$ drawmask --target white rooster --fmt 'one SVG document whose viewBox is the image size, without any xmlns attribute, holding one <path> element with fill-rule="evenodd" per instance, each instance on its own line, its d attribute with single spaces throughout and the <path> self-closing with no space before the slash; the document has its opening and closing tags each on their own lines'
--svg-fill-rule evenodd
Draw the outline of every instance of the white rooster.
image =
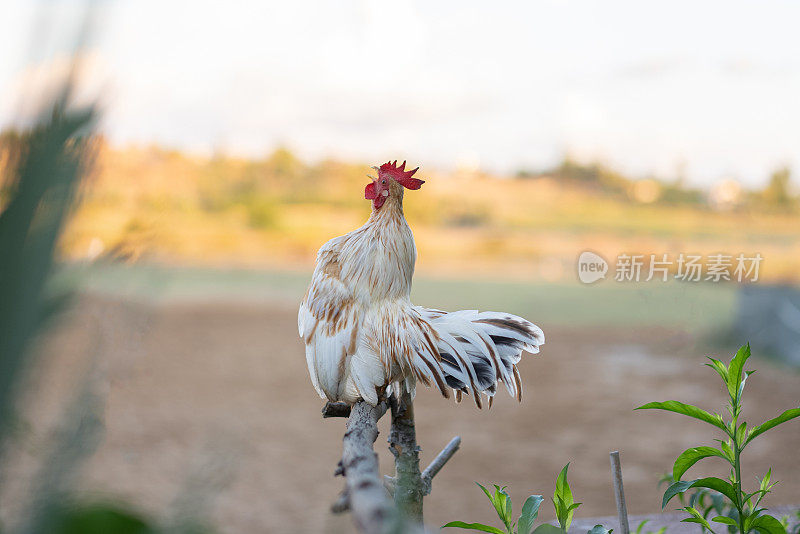
<svg viewBox="0 0 800 534">
<path fill-rule="evenodd" d="M 429 386 L 434 383 L 445 398 L 449 397 L 449 388 L 454 389 L 459 402 L 463 393 L 472 394 L 477 406 L 481 408 L 481 394 L 488 394 L 490 407 L 499 380 L 511 394 L 521 400 L 522 387 L 517 366 L 523 351 L 537 353 L 545 338 L 541 329 L 523 318 L 505 313 L 469 310 L 446 312 L 414 305 L 409 299 L 416 258 L 416 248 L 411 230 L 404 216 L 402 206 L 404 189 L 418 190 L 424 182 L 412 177 L 418 169 L 405 171 L 405 161 L 399 168 L 396 161 L 376 167 L 378 177 L 365 187 L 365 197 L 373 202 L 372 214 L 364 225 L 348 234 L 330 240 L 319 250 L 314 274 L 298 313 L 298 329 L 305 346 L 308 368 L 312 383 L 323 399 L 353 404 L 361 399 L 375 406 L 390 388 L 404 388 L 413 395 L 417 380 Z"/>
</svg>

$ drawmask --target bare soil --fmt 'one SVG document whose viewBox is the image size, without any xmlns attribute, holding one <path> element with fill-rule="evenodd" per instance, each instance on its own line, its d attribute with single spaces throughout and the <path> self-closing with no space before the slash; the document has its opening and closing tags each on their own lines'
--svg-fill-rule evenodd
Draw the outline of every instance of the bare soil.
<svg viewBox="0 0 800 534">
<path fill-rule="evenodd" d="M 301 343 L 297 340 L 295 310 L 278 304 L 251 304 L 196 301 L 155 305 L 84 295 L 36 349 L 43 356 L 23 396 L 24 429 L 7 455 L 2 475 L 6 488 L 0 496 L 2 516 L 13 523 L 32 487 L 32 469 L 47 454 L 49 439 L 74 391 L 91 366 L 100 377 L 105 429 L 102 441 L 84 470 L 80 486 L 93 492 L 126 498 L 158 518 L 200 512 L 208 515 L 221 532 L 351 532 L 350 518 L 330 515 L 329 508 L 344 483 L 332 475 L 339 457 L 344 420 L 320 418 L 322 403 L 309 383 Z M 520 405 L 502 391 L 491 410 L 478 411 L 468 398 L 460 406 L 428 390 L 419 390 L 416 404 L 418 438 L 425 464 L 456 434 L 463 437 L 462 448 L 434 481 L 433 493 L 425 502 L 426 521 L 432 528 L 454 519 L 494 523 L 493 512 L 474 482 L 507 484 L 518 509 L 527 494 L 550 494 L 561 466 L 571 461 L 569 479 L 580 507 L 577 517 L 614 515 L 608 452 L 620 449 L 630 514 L 648 514 L 660 511 L 659 478 L 686 447 L 712 443 L 713 430 L 702 423 L 664 412 L 633 411 L 634 407 L 651 400 L 677 399 L 722 411 L 725 399 L 714 372 L 702 366 L 704 354 L 693 336 L 680 331 L 661 329 L 550 328 L 542 323 L 548 340 L 539 356 L 527 356 L 520 367 L 526 394 Z M 744 479 L 752 481 L 772 466 L 774 480 L 781 480 L 769 505 L 800 503 L 800 422 L 791 423 L 766 435 L 746 450 Z M 747 383 L 745 418 L 755 423 L 799 404 L 800 374 L 756 358 L 750 364 L 759 370 Z M 386 448 L 387 424 L 383 421 L 377 445 L 384 473 L 391 473 L 391 456 Z M 726 474 L 713 459 L 694 467 L 697 472 Z M 552 518 L 552 506 L 547 501 L 542 507 L 543 518 Z"/>
</svg>

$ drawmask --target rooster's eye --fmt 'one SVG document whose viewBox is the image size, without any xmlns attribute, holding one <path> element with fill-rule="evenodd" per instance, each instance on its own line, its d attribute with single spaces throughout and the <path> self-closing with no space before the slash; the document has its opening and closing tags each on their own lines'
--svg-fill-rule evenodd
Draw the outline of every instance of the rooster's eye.
<svg viewBox="0 0 800 534">
<path fill-rule="evenodd" d="M 385 179 L 384 181 L 383 179 L 381 183 L 385 185 L 386 183 Z"/>
</svg>

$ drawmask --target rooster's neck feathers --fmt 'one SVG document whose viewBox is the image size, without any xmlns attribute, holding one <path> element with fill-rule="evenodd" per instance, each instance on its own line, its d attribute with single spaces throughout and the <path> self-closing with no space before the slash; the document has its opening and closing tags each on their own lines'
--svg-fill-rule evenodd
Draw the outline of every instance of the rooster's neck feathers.
<svg viewBox="0 0 800 534">
<path fill-rule="evenodd" d="M 396 222 L 400 219 L 404 220 L 403 205 L 404 188 L 393 180 L 389 182 L 389 194 L 383 205 L 379 208 L 373 207 L 370 220 L 392 222 Z"/>
</svg>

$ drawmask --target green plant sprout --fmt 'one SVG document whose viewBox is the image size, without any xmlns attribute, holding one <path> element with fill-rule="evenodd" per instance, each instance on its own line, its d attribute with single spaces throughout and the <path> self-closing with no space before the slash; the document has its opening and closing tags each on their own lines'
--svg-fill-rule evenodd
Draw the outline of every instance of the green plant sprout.
<svg viewBox="0 0 800 534">
<path fill-rule="evenodd" d="M 651 531 L 649 530 L 645 533 L 643 529 L 646 524 L 651 520 L 647 519 L 641 521 L 635 530 L 635 534 L 663 534 L 667 531 L 667 527 L 662 527 L 656 531 Z"/>
<path fill-rule="evenodd" d="M 707 518 L 713 508 L 719 514 L 711 519 L 712 522 L 723 524 L 743 534 L 756 530 L 760 534 L 786 534 L 786 529 L 779 519 L 765 513 L 766 509 L 758 506 L 776 483 L 771 482 L 771 468 L 761 480 L 757 490 L 747 493 L 743 488 L 741 478 L 741 454 L 749 443 L 765 432 L 800 415 L 800 408 L 788 409 L 778 416 L 748 430 L 746 422 L 739 422 L 742 408 L 742 395 L 746 380 L 755 371 L 745 371 L 744 366 L 751 353 L 750 347 L 747 343 L 739 349 L 728 366 L 712 357 L 706 365 L 715 370 L 723 380 L 730 398 L 728 409 L 730 419 L 726 422 L 719 413 L 712 414 L 698 407 L 673 400 L 648 403 L 635 409 L 659 409 L 674 412 L 701 420 L 723 431 L 727 437 L 723 440 L 716 439 L 720 447 L 702 446 L 689 448 L 678 456 L 674 463 L 672 475 L 674 481 L 665 491 L 662 501 L 662 510 L 676 494 L 682 497 L 691 488 L 702 488 L 718 492 L 730 505 L 728 514 L 722 513 L 725 509 L 725 503 L 715 501 L 712 493 L 712 506 L 701 511 L 696 508 L 698 497 L 682 507 L 690 516 L 682 521 L 696 523 L 714 534 L 713 529 Z M 708 477 L 691 480 L 680 480 L 685 472 L 698 461 L 711 457 L 720 457 L 731 465 L 729 480 L 714 477 Z"/>
<path fill-rule="evenodd" d="M 688 496 L 688 506 L 691 506 L 699 510 L 704 519 L 708 520 L 710 514 L 731 516 L 731 511 L 735 510 L 733 504 L 725 499 L 721 493 L 705 488 L 694 488 L 692 492 L 687 492 L 684 494 L 678 494 L 677 497 L 683 507 L 687 506 L 687 494 Z M 659 488 L 663 483 L 668 487 L 674 484 L 675 480 L 671 472 L 664 475 L 659 482 Z M 732 533 L 736 532 L 736 528 L 728 524 L 728 531 Z M 701 525 L 702 532 L 707 532 L 707 529 Z"/>
<path fill-rule="evenodd" d="M 789 530 L 790 516 L 783 516 L 781 519 L 781 523 L 787 530 L 787 534 L 800 534 L 800 509 L 794 512 L 795 521 L 797 521 L 792 530 Z"/>
<path fill-rule="evenodd" d="M 559 527 L 545 523 L 540 525 L 534 529 L 534 523 L 538 515 L 539 508 L 544 499 L 541 495 L 532 495 L 527 498 L 523 505 L 521 514 L 515 523 L 512 518 L 512 501 L 504 486 L 494 485 L 494 494 L 486 489 L 482 484 L 476 483 L 484 492 L 492 504 L 497 514 L 504 526 L 505 530 L 479 523 L 468 523 L 461 521 L 451 521 L 441 528 L 453 527 L 497 534 L 566 534 L 572 521 L 574 510 L 579 507 L 582 503 L 575 503 L 567 478 L 569 463 L 561 471 L 557 479 L 554 493 L 552 498 Z M 610 534 L 612 530 L 605 529 L 602 525 L 597 525 L 590 530 L 588 534 Z"/>
</svg>

